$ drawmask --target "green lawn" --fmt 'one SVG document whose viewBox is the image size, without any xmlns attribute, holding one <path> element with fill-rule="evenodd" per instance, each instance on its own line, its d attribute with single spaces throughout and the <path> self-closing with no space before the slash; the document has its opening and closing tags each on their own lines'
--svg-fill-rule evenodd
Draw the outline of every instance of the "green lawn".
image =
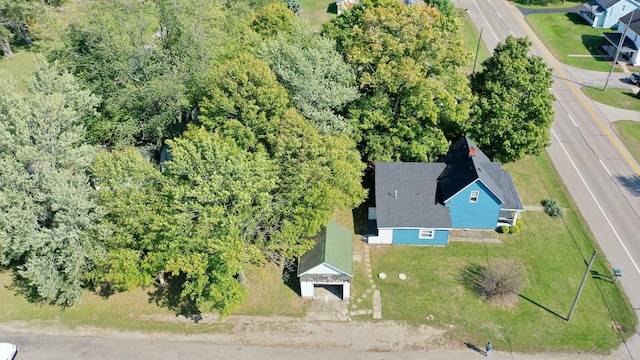
<svg viewBox="0 0 640 360">
<path fill-rule="evenodd" d="M 593 28 L 586 23 L 578 14 L 572 13 L 553 13 L 551 14 L 534 14 L 524 17 L 533 30 L 544 43 L 556 59 L 566 64 L 580 68 L 598 71 L 610 71 L 611 64 L 603 58 L 590 56 L 593 55 L 599 55 L 595 45 L 608 43 L 602 34 L 603 31 L 612 31 L 614 30 Z M 621 71 L 618 67 L 614 71 Z"/>
<path fill-rule="evenodd" d="M 640 99 L 636 98 L 632 90 L 627 88 L 613 88 L 609 87 L 605 93 L 602 87 L 581 87 L 582 90 L 585 95 L 595 101 L 618 108 L 637 111 L 640 111 Z"/>
<path fill-rule="evenodd" d="M 15 56 L 8 58 L 4 58 L 0 57 L 0 69 L 7 70 L 17 82 L 20 89 L 25 92 L 27 91 L 27 86 L 26 82 L 30 77 L 34 69 L 33 58 L 34 54 L 31 52 L 23 50 L 15 50 Z"/>
<path fill-rule="evenodd" d="M 501 244 L 455 242 L 443 248 L 419 247 L 372 247 L 372 265 L 374 273 L 384 272 L 390 275 L 386 280 L 374 279 L 381 291 L 384 317 L 416 324 L 428 324 L 449 329 L 451 340 L 481 344 L 490 338 L 497 348 L 520 352 L 555 351 L 583 351 L 604 353 L 621 343 L 620 336 L 611 329 L 615 323 L 632 332 L 637 321 L 628 301 L 617 285 L 610 281 L 611 268 L 602 256 L 598 256 L 571 322 L 565 321 L 592 252 L 596 247 L 583 221 L 546 156 L 526 158 L 509 166 L 525 204 L 538 205 L 543 198 L 554 197 L 568 210 L 565 219 L 553 219 L 538 211 L 526 211 L 523 217 L 525 229 L 518 235 L 500 234 Z M 492 306 L 478 296 L 476 289 L 465 280 L 469 270 L 487 264 L 489 260 L 501 257 L 517 260 L 525 270 L 526 284 L 515 307 L 507 309 Z M 397 273 L 405 273 L 409 279 L 403 281 L 397 280 Z"/>
<path fill-rule="evenodd" d="M 635 159 L 636 161 L 640 161 L 640 123 L 634 121 L 630 121 L 619 121 L 612 123 L 612 127 L 615 132 L 621 140 L 627 149 Z"/>
</svg>

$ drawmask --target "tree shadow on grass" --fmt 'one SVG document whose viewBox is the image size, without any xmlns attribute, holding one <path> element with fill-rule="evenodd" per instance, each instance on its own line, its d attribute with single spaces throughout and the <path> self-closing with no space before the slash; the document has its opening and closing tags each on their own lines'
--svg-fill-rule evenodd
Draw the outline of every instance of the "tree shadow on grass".
<svg viewBox="0 0 640 360">
<path fill-rule="evenodd" d="M 474 294 L 480 297 L 483 295 L 481 284 L 481 278 L 484 267 L 478 264 L 470 264 L 462 270 L 460 276 L 460 280 L 465 288 L 470 291 Z"/>
<path fill-rule="evenodd" d="M 362 183 L 364 188 L 368 190 L 368 196 L 358 207 L 353 209 L 352 212 L 354 227 L 354 233 L 362 235 L 370 235 L 375 233 L 368 218 L 368 209 L 371 207 L 375 207 L 375 175 L 373 167 L 368 167 L 363 174 L 363 179 Z"/>
<path fill-rule="evenodd" d="M 630 176 L 616 176 L 616 178 L 621 185 L 634 196 L 640 196 L 640 177 L 637 175 Z M 628 95 L 635 97 L 632 93 Z"/>
<path fill-rule="evenodd" d="M 282 273 L 282 279 L 284 284 L 301 297 L 301 292 L 300 283 L 298 279 L 297 273 L 297 269 L 298 265 L 297 261 L 289 260 L 285 260 Z"/>
<path fill-rule="evenodd" d="M 197 324 L 202 318 L 201 313 L 197 306 L 189 299 L 185 299 L 182 295 L 182 286 L 186 280 L 183 275 L 174 277 L 166 279 L 165 285 L 155 284 L 155 290 L 147 293 L 149 296 L 149 303 L 154 303 L 158 306 L 167 308 L 172 311 L 175 312 L 176 316 L 183 316 L 192 320 Z"/>
</svg>

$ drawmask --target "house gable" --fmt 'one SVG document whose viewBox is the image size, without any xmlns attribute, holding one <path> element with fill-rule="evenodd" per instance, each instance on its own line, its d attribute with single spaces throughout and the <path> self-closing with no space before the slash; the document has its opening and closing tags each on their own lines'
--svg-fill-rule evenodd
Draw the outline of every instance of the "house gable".
<svg viewBox="0 0 640 360">
<path fill-rule="evenodd" d="M 445 204 L 450 209 L 452 220 L 452 228 L 487 229 L 492 230 L 496 227 L 502 203 L 500 199 L 495 196 L 481 180 L 477 180 L 466 187 L 448 200 Z"/>
</svg>

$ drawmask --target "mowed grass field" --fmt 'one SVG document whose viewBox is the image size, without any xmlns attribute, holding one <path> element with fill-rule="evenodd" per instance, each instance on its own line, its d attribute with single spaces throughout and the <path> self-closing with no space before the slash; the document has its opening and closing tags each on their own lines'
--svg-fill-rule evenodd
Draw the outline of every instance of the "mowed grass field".
<svg viewBox="0 0 640 360">
<path fill-rule="evenodd" d="M 604 57 L 598 57 L 599 53 L 595 46 L 599 44 L 609 44 L 602 34 L 603 31 L 615 32 L 614 30 L 597 28 L 592 28 L 577 13 L 550 13 L 548 14 L 532 14 L 525 17 L 525 19 L 532 29 L 543 42 L 556 59 L 568 65 L 589 70 L 602 71 L 610 71 L 611 64 Z M 622 71 L 617 67 L 614 71 Z"/>
<path fill-rule="evenodd" d="M 604 92 L 602 87 L 582 87 L 581 89 L 586 96 L 595 101 L 611 106 L 627 110 L 640 111 L 640 100 L 635 95 L 632 89 L 626 88 L 616 88 L 610 87 Z"/>
</svg>

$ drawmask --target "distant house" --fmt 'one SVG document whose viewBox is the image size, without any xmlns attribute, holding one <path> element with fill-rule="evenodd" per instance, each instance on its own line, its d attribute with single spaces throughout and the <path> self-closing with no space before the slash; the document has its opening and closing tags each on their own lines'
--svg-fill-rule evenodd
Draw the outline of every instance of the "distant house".
<svg viewBox="0 0 640 360">
<path fill-rule="evenodd" d="M 502 225 L 514 225 L 518 216 L 524 209 L 510 174 L 500 163 L 492 162 L 468 137 L 464 137 L 451 146 L 448 153 L 437 163 L 386 162 L 376 162 L 375 167 L 375 208 L 369 208 L 369 220 L 375 234 L 367 236 L 368 243 L 387 244 L 436 245 L 447 245 L 450 229 L 476 229 L 493 230 Z"/>
<path fill-rule="evenodd" d="M 582 3 L 583 9 L 578 12 L 585 20 L 595 28 L 611 28 L 617 25 L 620 18 L 637 9 L 640 8 L 640 4 L 633 0 L 592 0 L 583 4 Z"/>
<path fill-rule="evenodd" d="M 617 32 L 605 32 L 603 34 L 611 46 L 608 47 L 609 56 L 610 55 L 612 59 L 620 46 L 618 60 L 629 62 L 634 66 L 640 66 L 640 58 L 638 55 L 638 49 L 640 49 L 640 9 L 637 9 L 620 18 Z M 621 44 L 621 40 L 624 35 L 624 38 Z"/>
<path fill-rule="evenodd" d="M 316 242 L 315 246 L 300 259 L 297 274 L 299 278 L 301 287 L 301 296 L 307 298 L 314 298 L 314 286 L 333 285 L 337 285 L 341 287 L 342 291 L 342 299 L 346 300 L 350 298 L 350 283 L 353 276 L 352 262 L 353 254 L 352 232 L 336 222 L 332 220 L 321 233 Z"/>
</svg>

